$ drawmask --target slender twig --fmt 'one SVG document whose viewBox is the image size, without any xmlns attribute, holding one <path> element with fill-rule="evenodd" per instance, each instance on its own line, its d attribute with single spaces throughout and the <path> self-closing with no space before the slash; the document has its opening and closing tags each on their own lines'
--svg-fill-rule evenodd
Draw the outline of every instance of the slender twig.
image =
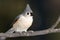
<svg viewBox="0 0 60 40">
<path fill-rule="evenodd" d="M 55 24 L 51 26 L 50 30 L 51 29 L 54 29 L 56 26 L 57 28 L 57 26 L 60 22 L 60 16 L 59 16 Z"/>
</svg>

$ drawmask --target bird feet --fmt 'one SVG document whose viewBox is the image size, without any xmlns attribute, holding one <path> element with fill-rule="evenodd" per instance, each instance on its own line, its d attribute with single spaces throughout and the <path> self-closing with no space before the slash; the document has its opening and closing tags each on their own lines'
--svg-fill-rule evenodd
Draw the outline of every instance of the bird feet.
<svg viewBox="0 0 60 40">
<path fill-rule="evenodd" d="M 27 31 L 33 33 L 35 31 L 31 30 L 29 31 Z"/>
</svg>

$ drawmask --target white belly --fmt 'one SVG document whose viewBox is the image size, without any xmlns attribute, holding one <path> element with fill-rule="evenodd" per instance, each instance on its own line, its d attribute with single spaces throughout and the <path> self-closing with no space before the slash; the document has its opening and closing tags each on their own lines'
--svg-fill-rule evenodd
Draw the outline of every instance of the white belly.
<svg viewBox="0 0 60 40">
<path fill-rule="evenodd" d="M 26 17 L 22 17 L 18 20 L 17 21 L 13 26 L 14 30 L 18 32 L 27 31 L 27 29 L 31 26 L 33 21 L 33 17 L 28 17 L 24 18 Z"/>
</svg>

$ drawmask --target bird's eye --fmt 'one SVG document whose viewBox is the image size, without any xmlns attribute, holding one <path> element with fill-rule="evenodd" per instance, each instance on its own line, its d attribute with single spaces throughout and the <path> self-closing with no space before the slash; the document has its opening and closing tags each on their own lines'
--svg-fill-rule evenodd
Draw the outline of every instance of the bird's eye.
<svg viewBox="0 0 60 40">
<path fill-rule="evenodd" d="M 29 13 L 26 14 L 29 15 Z"/>
</svg>

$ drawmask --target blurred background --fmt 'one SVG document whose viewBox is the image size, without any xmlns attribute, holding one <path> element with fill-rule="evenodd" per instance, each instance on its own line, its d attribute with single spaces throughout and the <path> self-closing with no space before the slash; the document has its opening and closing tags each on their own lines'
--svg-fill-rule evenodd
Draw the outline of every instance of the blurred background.
<svg viewBox="0 0 60 40">
<path fill-rule="evenodd" d="M 5 32 L 12 27 L 9 25 L 11 25 L 13 21 L 16 17 L 18 15 L 22 12 L 23 12 L 23 11 L 25 8 L 27 3 L 29 3 L 31 8 L 33 11 L 34 21 L 32 25 L 28 30 L 32 30 L 36 31 L 39 30 L 43 30 L 51 27 L 56 21 L 58 17 L 59 15 L 60 17 L 60 0 L 0 0 L 0 32 Z M 26 37 L 12 38 L 7 38 L 7 40 L 60 40 L 60 33 L 54 33 L 50 34 L 38 36 L 30 37 Z M 59 26 L 59 23 L 57 27 L 59 28 L 60 24 Z"/>
</svg>

